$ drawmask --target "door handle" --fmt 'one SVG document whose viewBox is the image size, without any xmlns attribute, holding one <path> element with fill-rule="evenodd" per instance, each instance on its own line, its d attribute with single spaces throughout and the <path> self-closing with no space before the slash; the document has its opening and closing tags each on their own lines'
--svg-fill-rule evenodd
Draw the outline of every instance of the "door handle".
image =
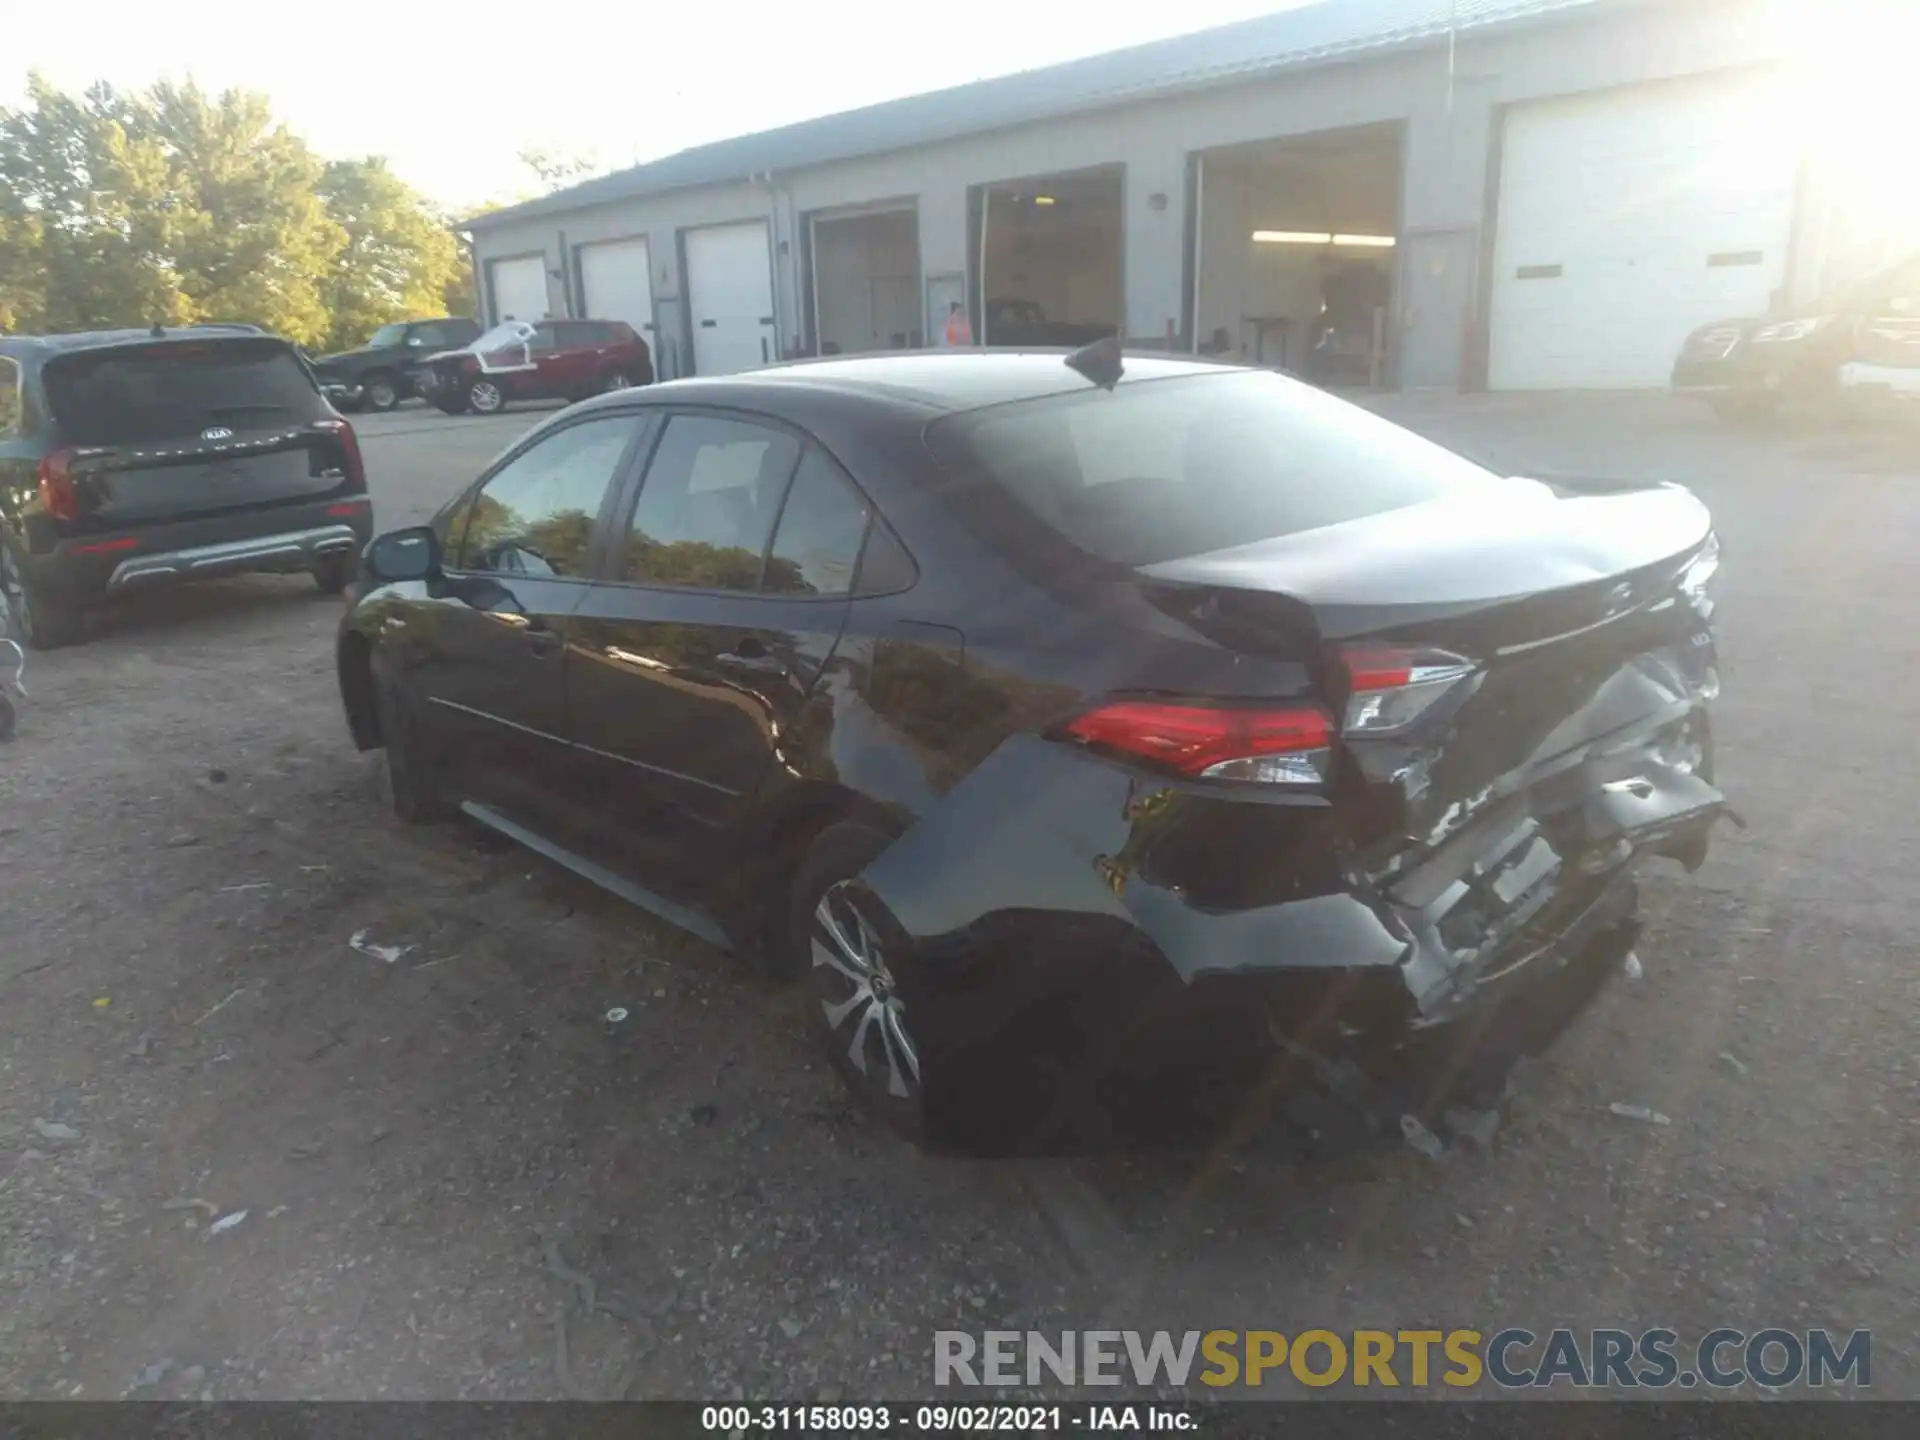
<svg viewBox="0 0 1920 1440">
<path fill-rule="evenodd" d="M 552 654 L 560 650 L 563 644 L 563 636 L 557 631 L 543 626 L 529 631 L 527 638 L 528 648 L 537 656 L 544 656 Z"/>
</svg>

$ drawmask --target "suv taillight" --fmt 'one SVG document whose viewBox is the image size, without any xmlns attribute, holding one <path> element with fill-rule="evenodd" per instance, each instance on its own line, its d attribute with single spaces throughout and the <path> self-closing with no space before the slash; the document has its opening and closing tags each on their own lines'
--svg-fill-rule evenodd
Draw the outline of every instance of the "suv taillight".
<svg viewBox="0 0 1920 1440">
<path fill-rule="evenodd" d="M 1391 735 L 1415 721 L 1479 668 L 1471 660 L 1432 648 L 1358 647 L 1342 651 L 1340 657 L 1348 679 L 1348 699 L 1341 733 L 1350 736 Z"/>
<path fill-rule="evenodd" d="M 80 519 L 80 500 L 77 485 L 70 469 L 76 452 L 72 447 L 60 447 L 42 457 L 38 467 L 38 486 L 43 506 L 51 517 L 59 521 L 72 522 Z"/>
<path fill-rule="evenodd" d="M 349 480 L 357 486 L 365 488 L 365 472 L 363 460 L 356 433 L 350 423 L 343 419 L 334 418 L 315 422 L 314 428 L 338 436 L 343 459 L 343 467 Z"/>
<path fill-rule="evenodd" d="M 1331 766 L 1332 720 L 1324 711 L 1310 704 L 1235 706 L 1203 701 L 1110 701 L 1081 715 L 1062 727 L 1061 737 L 1189 777 L 1268 784 L 1317 785 L 1327 780 Z"/>
</svg>

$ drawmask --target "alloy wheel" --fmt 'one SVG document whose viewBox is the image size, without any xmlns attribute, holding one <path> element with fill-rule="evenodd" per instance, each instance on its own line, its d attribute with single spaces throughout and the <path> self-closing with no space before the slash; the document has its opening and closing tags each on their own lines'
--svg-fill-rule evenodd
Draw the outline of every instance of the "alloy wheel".
<svg viewBox="0 0 1920 1440">
<path fill-rule="evenodd" d="M 475 411 L 485 414 L 494 413 L 501 409 L 504 403 L 502 393 L 497 385 L 488 381 L 480 381 L 473 384 L 469 392 L 469 402 Z"/>
<path fill-rule="evenodd" d="M 393 409 L 397 403 L 397 393 L 394 385 L 383 380 L 373 382 L 366 387 L 366 400 L 369 407 L 376 411 L 385 411 Z"/>
<path fill-rule="evenodd" d="M 906 1007 L 899 995 L 878 938 L 851 902 L 846 881 L 828 889 L 815 908 L 810 945 L 816 990 L 833 1045 L 843 1046 L 847 1062 L 872 1087 L 896 1101 L 916 1099 L 921 1083 L 919 1055 L 906 1026 Z"/>
</svg>

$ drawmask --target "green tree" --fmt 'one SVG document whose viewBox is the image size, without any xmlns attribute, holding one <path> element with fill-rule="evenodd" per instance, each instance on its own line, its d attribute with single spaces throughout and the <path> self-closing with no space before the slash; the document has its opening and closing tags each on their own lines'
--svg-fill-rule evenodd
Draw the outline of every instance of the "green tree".
<svg viewBox="0 0 1920 1440">
<path fill-rule="evenodd" d="M 549 193 L 603 173 L 606 168 L 596 155 L 589 153 L 568 154 L 540 147 L 529 147 L 519 151 L 517 157 L 523 165 L 534 173 L 540 183 L 540 194 Z"/>
<path fill-rule="evenodd" d="M 469 263 L 446 218 L 388 169 L 384 158 L 368 157 L 327 164 L 318 191 L 328 214 L 344 230 L 347 242 L 334 259 L 323 291 L 330 319 L 328 348 L 342 348 L 362 341 L 384 322 L 438 314 L 471 314 Z"/>
<path fill-rule="evenodd" d="M 607 168 L 597 157 L 589 153 L 568 154 L 543 148 L 529 147 L 518 152 L 516 159 L 534 175 L 536 184 L 516 186 L 511 194 L 494 197 L 464 212 L 464 219 L 469 221 L 481 218 L 490 213 L 543 197 L 558 190 L 605 173 Z M 471 308 L 450 313 L 471 314 Z"/>
<path fill-rule="evenodd" d="M 193 318 L 172 263 L 173 210 L 167 157 L 148 129 L 142 104 L 100 84 L 78 99 L 62 93 L 36 74 L 29 74 L 27 103 L 19 110 L 0 110 L 0 291 L 11 328 L 73 329 L 108 324 L 181 323 Z"/>
<path fill-rule="evenodd" d="M 347 231 L 330 216 L 319 191 L 324 166 L 302 141 L 273 120 L 265 96 L 231 89 L 211 100 L 196 85 L 162 82 L 149 91 L 142 107 L 169 166 L 171 261 L 194 318 L 255 321 L 306 346 L 321 343 L 331 330 L 325 288 L 335 261 L 347 245 Z"/>
<path fill-rule="evenodd" d="M 412 315 L 472 313 L 468 262 L 445 217 L 372 158 L 326 164 L 274 117 L 264 96 L 236 89 L 211 97 L 195 85 L 162 83 L 136 95 L 102 84 L 72 97 L 35 74 L 18 109 L 0 108 L 0 329 L 49 331 L 218 320 L 254 322 L 309 347 L 362 339 L 382 322 Z"/>
</svg>

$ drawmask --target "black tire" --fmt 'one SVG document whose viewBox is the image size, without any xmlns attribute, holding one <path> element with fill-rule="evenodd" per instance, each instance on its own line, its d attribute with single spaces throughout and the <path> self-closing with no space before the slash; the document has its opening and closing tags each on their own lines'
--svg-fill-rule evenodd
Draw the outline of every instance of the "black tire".
<svg viewBox="0 0 1920 1440">
<path fill-rule="evenodd" d="M 464 395 L 466 409 L 481 415 L 495 415 L 505 410 L 507 401 L 506 392 L 499 382 L 483 377 L 471 382 L 466 388 Z"/>
<path fill-rule="evenodd" d="M 9 547 L 0 544 L 0 595 L 4 595 L 4 602 L 11 631 L 28 648 L 38 651 L 59 649 L 77 642 L 83 634 L 82 611 L 77 607 L 52 600 L 29 584 Z"/>
<path fill-rule="evenodd" d="M 350 553 L 324 555 L 319 557 L 312 572 L 315 583 L 321 594 L 329 596 L 341 595 L 358 571 L 357 557 Z"/>
<path fill-rule="evenodd" d="M 362 398 L 365 409 L 371 412 L 383 413 L 393 410 L 401 400 L 401 389 L 399 379 L 389 372 L 377 371 L 366 375 L 362 381 Z"/>
<path fill-rule="evenodd" d="M 833 824 L 814 839 L 795 875 L 790 897 L 787 970 L 804 978 L 810 1022 L 837 1073 L 863 1105 L 898 1135 L 919 1144 L 927 1138 L 925 1092 L 920 1073 L 920 1055 L 906 1027 L 905 1008 L 894 988 L 881 942 L 855 908 L 846 885 L 891 844 L 887 835 L 865 824 L 850 821 Z"/>
<path fill-rule="evenodd" d="M 0 744 L 12 740 L 15 731 L 16 715 L 14 707 L 7 696 L 0 694 Z"/>
<path fill-rule="evenodd" d="M 409 824 L 428 824 L 450 818 L 454 808 L 441 796 L 421 753 L 417 733 L 407 707 L 390 685 L 375 678 L 375 695 L 385 753 L 390 803 L 398 819 Z"/>
</svg>

